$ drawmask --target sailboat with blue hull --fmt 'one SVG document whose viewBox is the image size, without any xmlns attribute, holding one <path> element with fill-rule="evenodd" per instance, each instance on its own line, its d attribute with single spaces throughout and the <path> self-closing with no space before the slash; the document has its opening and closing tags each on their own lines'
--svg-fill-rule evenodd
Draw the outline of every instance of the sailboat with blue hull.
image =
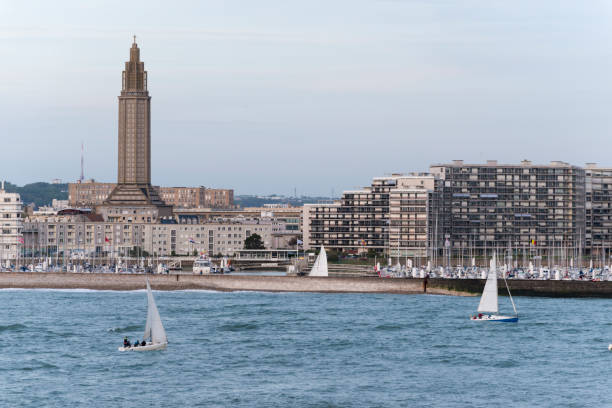
<svg viewBox="0 0 612 408">
<path fill-rule="evenodd" d="M 496 266 L 496 256 L 494 254 L 491 260 L 486 282 L 477 312 L 477 314 L 471 316 L 470 320 L 475 321 L 506 322 L 518 322 L 518 314 L 514 303 L 506 280 L 504 275 L 504 280 L 514 311 L 514 316 L 499 315 L 497 275 Z"/>
</svg>

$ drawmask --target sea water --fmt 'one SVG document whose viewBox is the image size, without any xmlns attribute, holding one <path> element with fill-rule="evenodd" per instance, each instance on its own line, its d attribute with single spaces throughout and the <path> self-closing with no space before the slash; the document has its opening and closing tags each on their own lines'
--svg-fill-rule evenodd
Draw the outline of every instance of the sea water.
<svg viewBox="0 0 612 408">
<path fill-rule="evenodd" d="M 201 291 L 153 292 L 170 342 L 166 351 L 118 353 L 124 335 L 133 341 L 141 338 L 146 315 L 146 292 L 132 292 L 60 290 L 0 290 L 0 407 L 32 406 L 85 407 L 258 407 L 273 406 L 336 407 L 429 406 L 442 407 L 529 406 L 612 406 L 611 374 L 612 354 L 606 348 L 612 341 L 612 300 L 592 299 L 516 298 L 521 320 L 518 324 L 473 322 L 467 319 L 477 306 L 479 298 L 421 295 L 268 293 L 249 292 L 222 293 Z"/>
</svg>

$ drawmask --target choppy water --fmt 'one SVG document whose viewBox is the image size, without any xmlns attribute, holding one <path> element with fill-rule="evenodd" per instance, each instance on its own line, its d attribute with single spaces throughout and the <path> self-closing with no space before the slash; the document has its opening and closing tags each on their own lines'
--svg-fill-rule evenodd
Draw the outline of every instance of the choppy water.
<svg viewBox="0 0 612 408">
<path fill-rule="evenodd" d="M 612 353 L 606 347 L 612 340 L 612 304 L 611 300 L 575 299 L 517 298 L 522 321 L 517 324 L 487 324 L 468 322 L 467 317 L 477 306 L 478 298 L 412 295 L 227 293 L 205 292 L 154 292 L 170 341 L 167 351 L 142 353 L 117 353 L 124 335 L 139 339 L 143 330 L 146 308 L 145 292 L 18 290 L 0 290 L 0 406 L 165 407 L 169 406 L 246 407 L 277 406 L 339 407 L 350 406 L 454 406 L 467 407 L 506 406 L 612 406 L 611 373 Z"/>
</svg>

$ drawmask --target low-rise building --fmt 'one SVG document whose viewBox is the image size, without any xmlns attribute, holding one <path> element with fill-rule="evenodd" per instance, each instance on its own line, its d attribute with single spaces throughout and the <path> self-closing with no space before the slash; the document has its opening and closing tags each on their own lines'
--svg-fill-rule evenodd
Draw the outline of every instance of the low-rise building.
<svg viewBox="0 0 612 408">
<path fill-rule="evenodd" d="M 196 253 L 219 254 L 231 256 L 244 247 L 244 241 L 252 234 L 260 235 L 266 249 L 274 249 L 289 248 L 288 243 L 291 238 L 297 237 L 297 232 L 288 230 L 285 222 L 272 219 L 245 219 L 240 217 L 233 219 L 221 219 L 203 223 L 198 223 L 196 218 L 180 217 L 149 223 L 117 222 L 106 222 L 100 215 L 80 210 L 65 210 L 53 215 L 34 215 L 26 219 L 24 227 L 25 246 L 26 252 L 51 257 L 78 254 L 105 256 L 110 254 L 116 256 L 125 256 L 136 253 L 147 253 L 154 256 L 189 255 Z"/>
</svg>

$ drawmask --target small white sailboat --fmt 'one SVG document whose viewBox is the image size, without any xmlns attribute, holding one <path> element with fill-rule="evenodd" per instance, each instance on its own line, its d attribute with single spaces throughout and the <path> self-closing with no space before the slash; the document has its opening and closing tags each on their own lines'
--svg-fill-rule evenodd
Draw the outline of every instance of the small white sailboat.
<svg viewBox="0 0 612 408">
<path fill-rule="evenodd" d="M 490 263 L 490 267 L 485 285 L 478 309 L 478 314 L 470 317 L 471 321 L 483 321 L 506 322 L 518 322 L 518 314 L 504 275 L 504 280 L 514 311 L 514 316 L 504 316 L 498 314 L 498 290 L 496 264 L 496 258 L 495 253 Z"/>
<path fill-rule="evenodd" d="M 146 341 L 146 345 L 140 346 L 118 347 L 118 351 L 148 351 L 165 349 L 168 343 L 165 331 L 150 287 L 148 278 L 146 283 L 147 291 L 147 298 L 148 304 L 147 317 L 144 334 L 143 335 L 143 341 Z"/>
<path fill-rule="evenodd" d="M 323 246 L 322 246 L 319 254 L 315 261 L 315 262 L 308 276 L 317 277 L 328 277 L 328 271 L 327 258 L 325 250 Z"/>
</svg>

